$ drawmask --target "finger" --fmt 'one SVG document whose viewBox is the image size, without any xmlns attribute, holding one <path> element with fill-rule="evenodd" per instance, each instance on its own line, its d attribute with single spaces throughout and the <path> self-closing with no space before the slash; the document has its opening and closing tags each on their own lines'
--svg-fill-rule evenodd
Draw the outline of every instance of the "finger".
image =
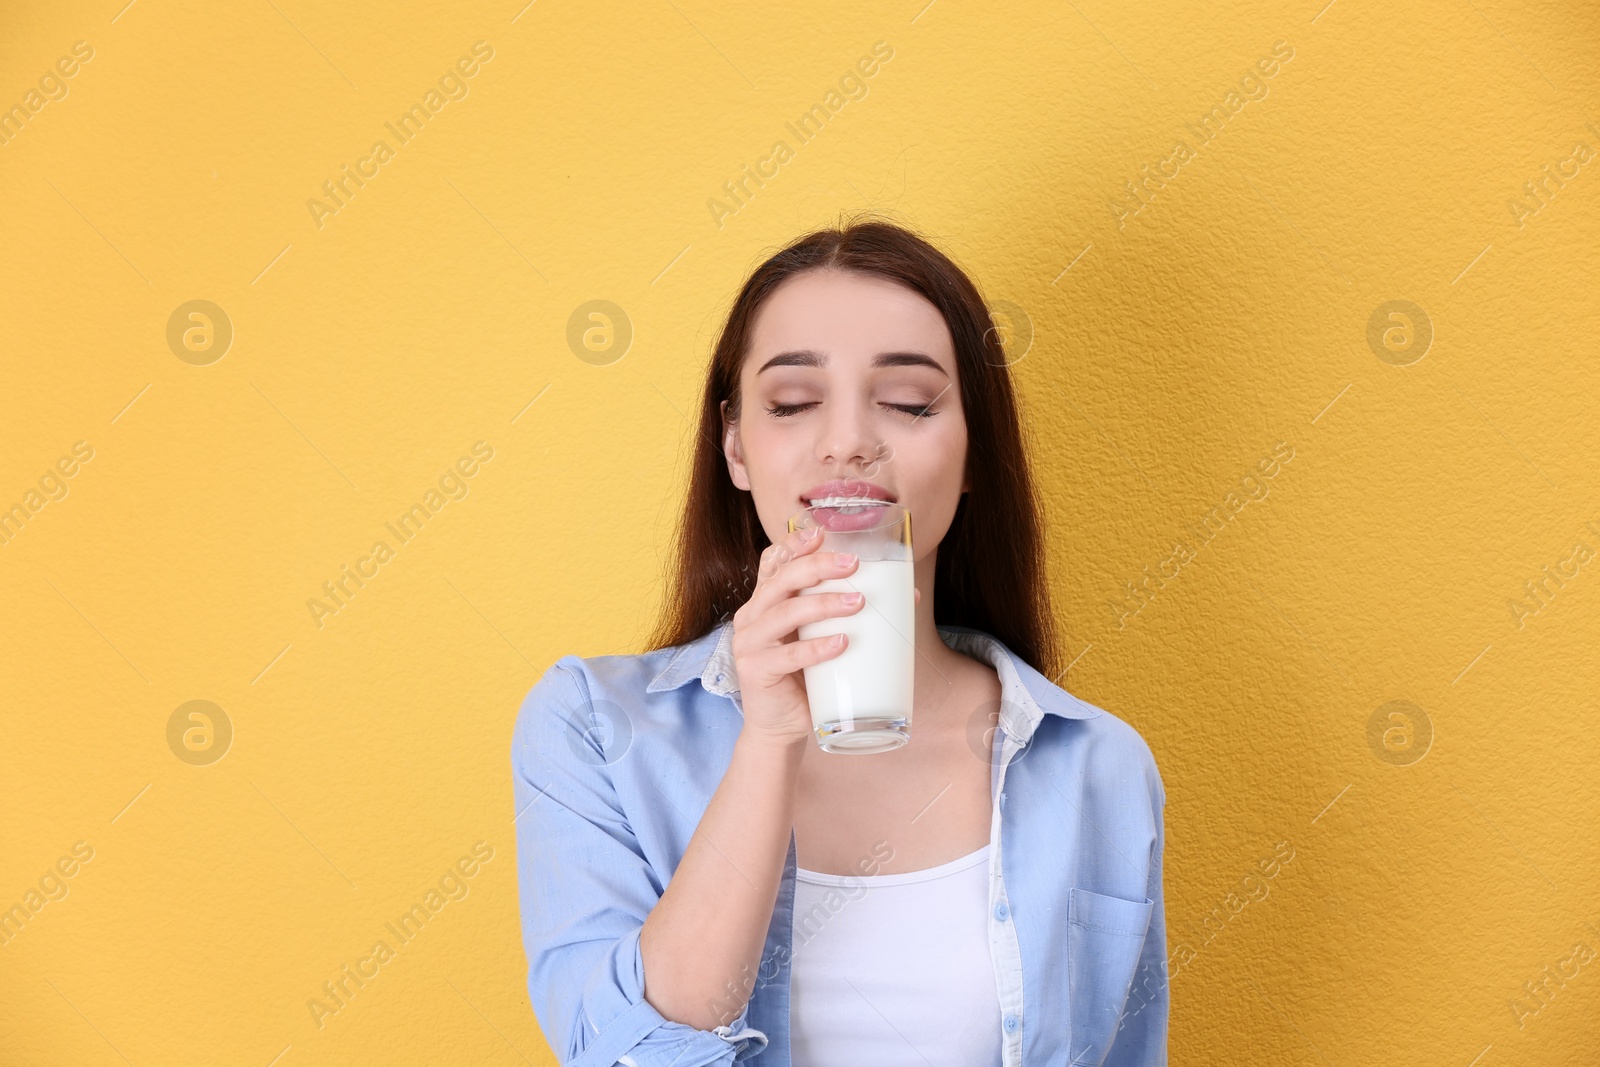
<svg viewBox="0 0 1600 1067">
<path fill-rule="evenodd" d="M 773 646 L 752 654 L 738 669 L 742 679 L 748 671 L 754 685 L 769 685 L 808 666 L 812 666 L 841 654 L 848 646 L 848 635 L 837 634 Z"/>
<path fill-rule="evenodd" d="M 759 579 L 750 599 L 744 607 L 750 609 L 744 613 L 749 617 L 758 618 L 767 613 L 773 605 L 825 580 L 847 578 L 859 569 L 859 561 L 844 562 L 842 558 L 844 554 L 830 551 L 815 551 L 815 544 L 807 544 L 808 554 L 783 560 L 763 578 Z"/>
<path fill-rule="evenodd" d="M 866 603 L 864 596 L 854 604 L 845 599 L 853 594 L 851 590 L 803 594 L 780 600 L 751 622 L 746 631 L 746 638 L 756 647 L 779 644 L 805 624 L 857 614 L 865 609 Z"/>
<path fill-rule="evenodd" d="M 788 561 L 814 551 L 822 543 L 821 530 L 817 528 L 792 531 L 763 551 L 757 577 L 758 586 L 763 580 L 769 579 Z"/>
<path fill-rule="evenodd" d="M 785 564 L 813 553 L 823 540 L 818 529 L 812 527 L 811 536 L 807 536 L 808 530 L 791 531 L 762 551 L 759 557 L 755 583 L 750 596 L 734 613 L 736 632 L 742 631 L 751 621 L 760 617 L 779 599 L 791 595 L 792 589 L 772 590 L 773 579 L 783 571 Z"/>
</svg>

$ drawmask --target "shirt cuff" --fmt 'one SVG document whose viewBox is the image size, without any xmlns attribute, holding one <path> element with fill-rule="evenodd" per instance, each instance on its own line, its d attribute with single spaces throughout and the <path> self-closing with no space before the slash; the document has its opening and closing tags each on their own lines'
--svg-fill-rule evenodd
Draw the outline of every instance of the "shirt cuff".
<svg viewBox="0 0 1600 1067">
<path fill-rule="evenodd" d="M 750 1058 L 767 1048 L 768 1040 L 766 1033 L 748 1026 L 749 1002 L 732 1023 L 708 1031 L 665 1019 L 643 995 L 642 986 L 630 981 L 624 995 L 633 1003 L 606 1024 L 568 1067 L 609 1067 L 618 1063 L 633 1067 L 717 1067 Z M 629 976 L 643 976 L 639 928 L 627 933 L 615 949 L 621 960 L 631 956 L 634 966 L 628 969 Z"/>
</svg>

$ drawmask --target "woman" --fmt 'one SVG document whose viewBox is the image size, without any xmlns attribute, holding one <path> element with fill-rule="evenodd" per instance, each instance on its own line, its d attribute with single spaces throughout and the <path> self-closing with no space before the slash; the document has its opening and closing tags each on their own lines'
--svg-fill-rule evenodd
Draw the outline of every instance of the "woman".
<svg viewBox="0 0 1600 1067">
<path fill-rule="evenodd" d="M 1150 750 L 1132 726 L 1060 689 L 1038 516 L 1003 347 L 975 285 L 933 245 L 894 224 L 872 221 L 811 233 L 762 263 L 739 292 L 711 361 L 667 613 L 648 653 L 558 660 L 526 696 L 516 724 L 513 757 L 520 892 L 531 1006 L 563 1064 L 691 1067 L 760 1057 L 765 1065 L 1165 1065 L 1168 1004 L 1162 870 L 1164 788 Z M 796 595 L 825 578 L 849 577 L 857 564 L 787 531 L 787 519 L 819 498 L 838 495 L 889 498 L 913 513 L 916 560 L 914 727 L 910 744 L 871 756 L 824 753 L 813 734 L 802 671 L 843 651 L 831 638 L 796 639 L 799 625 L 862 610 L 843 593 Z"/>
</svg>

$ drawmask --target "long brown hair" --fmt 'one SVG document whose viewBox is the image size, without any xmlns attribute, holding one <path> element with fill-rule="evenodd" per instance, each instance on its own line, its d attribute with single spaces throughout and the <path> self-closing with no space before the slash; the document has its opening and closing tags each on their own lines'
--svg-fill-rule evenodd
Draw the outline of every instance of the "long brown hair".
<svg viewBox="0 0 1600 1067">
<path fill-rule="evenodd" d="M 677 533 L 665 607 L 649 644 L 650 650 L 691 642 L 725 620 L 753 594 L 760 554 L 769 544 L 749 492 L 733 486 L 722 450 L 721 402 L 727 399 L 729 420 L 740 417 L 740 374 L 755 316 L 769 295 L 784 281 L 803 272 L 831 269 L 881 276 L 919 293 L 942 313 L 952 336 L 968 437 L 966 472 L 969 483 L 937 552 L 934 609 L 939 624 L 969 626 L 992 634 L 1047 678 L 1056 678 L 1058 650 L 1045 570 L 1041 516 L 1035 496 L 1006 357 L 988 309 L 975 285 L 952 260 L 923 238 L 895 224 L 869 217 L 808 233 L 767 259 L 752 273 L 737 296 L 713 352 L 701 401 L 689 487 Z"/>
</svg>

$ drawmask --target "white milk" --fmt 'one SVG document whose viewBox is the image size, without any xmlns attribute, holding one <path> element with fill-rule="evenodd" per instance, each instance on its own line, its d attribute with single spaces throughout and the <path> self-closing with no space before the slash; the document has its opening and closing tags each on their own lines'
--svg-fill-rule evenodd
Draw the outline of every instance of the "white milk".
<svg viewBox="0 0 1600 1067">
<path fill-rule="evenodd" d="M 911 724 L 914 681 L 914 563 L 909 560 L 860 560 L 856 571 L 844 578 L 823 580 L 800 594 L 860 591 L 866 602 L 854 613 L 798 626 L 798 637 L 808 639 L 844 632 L 849 637 L 843 653 L 803 670 L 814 729 L 855 720 L 879 720 L 886 728 L 891 721 L 905 726 L 895 734 L 905 734 Z M 841 747 L 876 752 L 902 743 L 897 737 L 861 736 L 859 745 L 853 745 L 848 732 L 831 739 Z M 870 730 L 878 724 L 862 724 Z"/>
</svg>

